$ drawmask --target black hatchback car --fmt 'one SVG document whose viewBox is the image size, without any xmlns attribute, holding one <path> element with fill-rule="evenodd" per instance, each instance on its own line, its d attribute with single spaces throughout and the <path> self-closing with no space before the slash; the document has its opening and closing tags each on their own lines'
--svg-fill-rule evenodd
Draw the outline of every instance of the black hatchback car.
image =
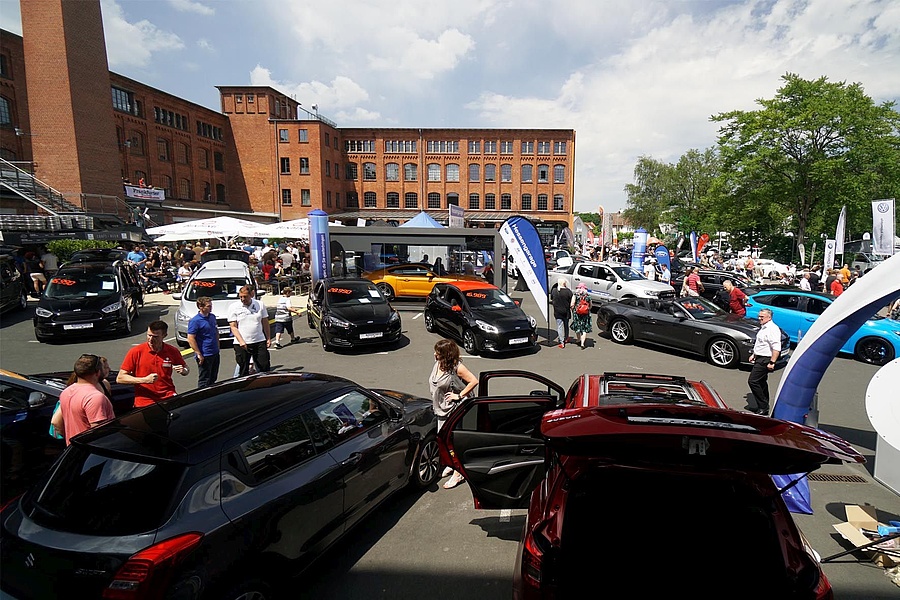
<svg viewBox="0 0 900 600">
<path fill-rule="evenodd" d="M 217 599 L 268 598 L 287 575 L 305 569 L 319 553 L 374 511 L 388 497 L 408 484 L 428 488 L 438 479 L 440 466 L 431 400 L 387 390 L 367 390 L 343 378 L 316 374 L 280 373 L 235 379 L 138 410 L 77 436 L 44 478 L 0 513 L 0 543 L 3 549 L 2 592 L 19 599 L 66 597 Z"/>
<path fill-rule="evenodd" d="M 28 290 L 24 278 L 15 266 L 14 258 L 10 255 L 3 253 L 0 257 L 0 312 L 5 312 L 6 310 L 23 309 L 27 306 L 28 296 Z"/>
<path fill-rule="evenodd" d="M 140 316 L 140 306 L 143 302 L 143 292 L 135 266 L 125 261 L 86 261 L 65 263 L 50 280 L 38 304 L 33 322 L 36 340 L 43 342 L 116 332 L 131 333 L 134 320 Z"/>
<path fill-rule="evenodd" d="M 317 282 L 308 297 L 307 318 L 309 327 L 318 331 L 324 350 L 329 351 L 336 347 L 348 348 L 395 343 L 401 339 L 402 325 L 400 315 L 370 280 L 358 278 L 327 278 Z"/>
</svg>

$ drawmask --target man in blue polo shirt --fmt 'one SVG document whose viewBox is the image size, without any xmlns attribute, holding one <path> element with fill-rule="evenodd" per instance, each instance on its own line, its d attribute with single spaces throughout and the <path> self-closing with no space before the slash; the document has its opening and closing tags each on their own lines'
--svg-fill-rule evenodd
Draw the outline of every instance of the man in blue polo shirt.
<svg viewBox="0 0 900 600">
<path fill-rule="evenodd" d="M 126 259 L 134 264 L 139 271 L 143 271 L 147 260 L 147 255 L 143 251 L 142 245 L 135 246 L 127 255 Z"/>
<path fill-rule="evenodd" d="M 198 388 L 204 388 L 216 382 L 220 363 L 220 353 L 218 331 L 215 315 L 211 314 L 212 302 L 210 297 L 202 296 L 197 299 L 198 314 L 191 318 L 188 325 L 188 343 L 193 350 L 198 364 Z"/>
</svg>

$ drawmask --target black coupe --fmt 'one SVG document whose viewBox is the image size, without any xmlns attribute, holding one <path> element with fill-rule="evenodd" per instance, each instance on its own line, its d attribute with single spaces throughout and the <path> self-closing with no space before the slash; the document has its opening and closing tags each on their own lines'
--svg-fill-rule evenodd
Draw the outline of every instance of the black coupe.
<svg viewBox="0 0 900 600">
<path fill-rule="evenodd" d="M 329 351 L 336 347 L 348 348 L 398 342 L 401 337 L 401 317 L 372 282 L 362 278 L 327 278 L 317 282 L 309 296 L 307 318 L 309 327 L 318 331 L 324 350 Z"/>
</svg>

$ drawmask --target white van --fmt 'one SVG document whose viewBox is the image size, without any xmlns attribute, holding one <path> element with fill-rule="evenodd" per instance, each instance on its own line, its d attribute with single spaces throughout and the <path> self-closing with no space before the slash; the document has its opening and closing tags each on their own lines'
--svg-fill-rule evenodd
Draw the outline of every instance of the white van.
<svg viewBox="0 0 900 600">
<path fill-rule="evenodd" d="M 196 302 L 199 297 L 208 295 L 212 300 L 212 314 L 216 316 L 220 343 L 233 343 L 233 336 L 227 321 L 228 310 L 233 303 L 239 301 L 238 293 L 241 287 L 248 285 L 254 290 L 257 300 L 266 293 L 256 288 L 256 283 L 251 275 L 248 264 L 242 260 L 212 259 L 201 263 L 185 285 L 181 293 L 173 294 L 173 298 L 180 301 L 174 317 L 176 343 L 181 347 L 188 347 L 187 330 L 190 319 L 198 313 Z"/>
</svg>

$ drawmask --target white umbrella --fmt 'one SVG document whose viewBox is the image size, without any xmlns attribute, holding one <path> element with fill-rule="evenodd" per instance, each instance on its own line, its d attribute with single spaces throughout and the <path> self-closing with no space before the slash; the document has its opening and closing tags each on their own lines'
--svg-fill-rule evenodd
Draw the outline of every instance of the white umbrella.
<svg viewBox="0 0 900 600">
<path fill-rule="evenodd" d="M 229 239 L 239 236 L 258 238 L 265 225 L 257 222 L 225 216 L 212 218 L 190 221 L 155 227 L 147 229 L 147 233 L 152 236 L 163 235 L 158 241 L 171 241 L 210 238 Z"/>
<path fill-rule="evenodd" d="M 299 219 L 270 224 L 263 226 L 261 230 L 265 234 L 254 237 L 292 238 L 301 239 L 309 239 L 309 218 Z"/>
</svg>

